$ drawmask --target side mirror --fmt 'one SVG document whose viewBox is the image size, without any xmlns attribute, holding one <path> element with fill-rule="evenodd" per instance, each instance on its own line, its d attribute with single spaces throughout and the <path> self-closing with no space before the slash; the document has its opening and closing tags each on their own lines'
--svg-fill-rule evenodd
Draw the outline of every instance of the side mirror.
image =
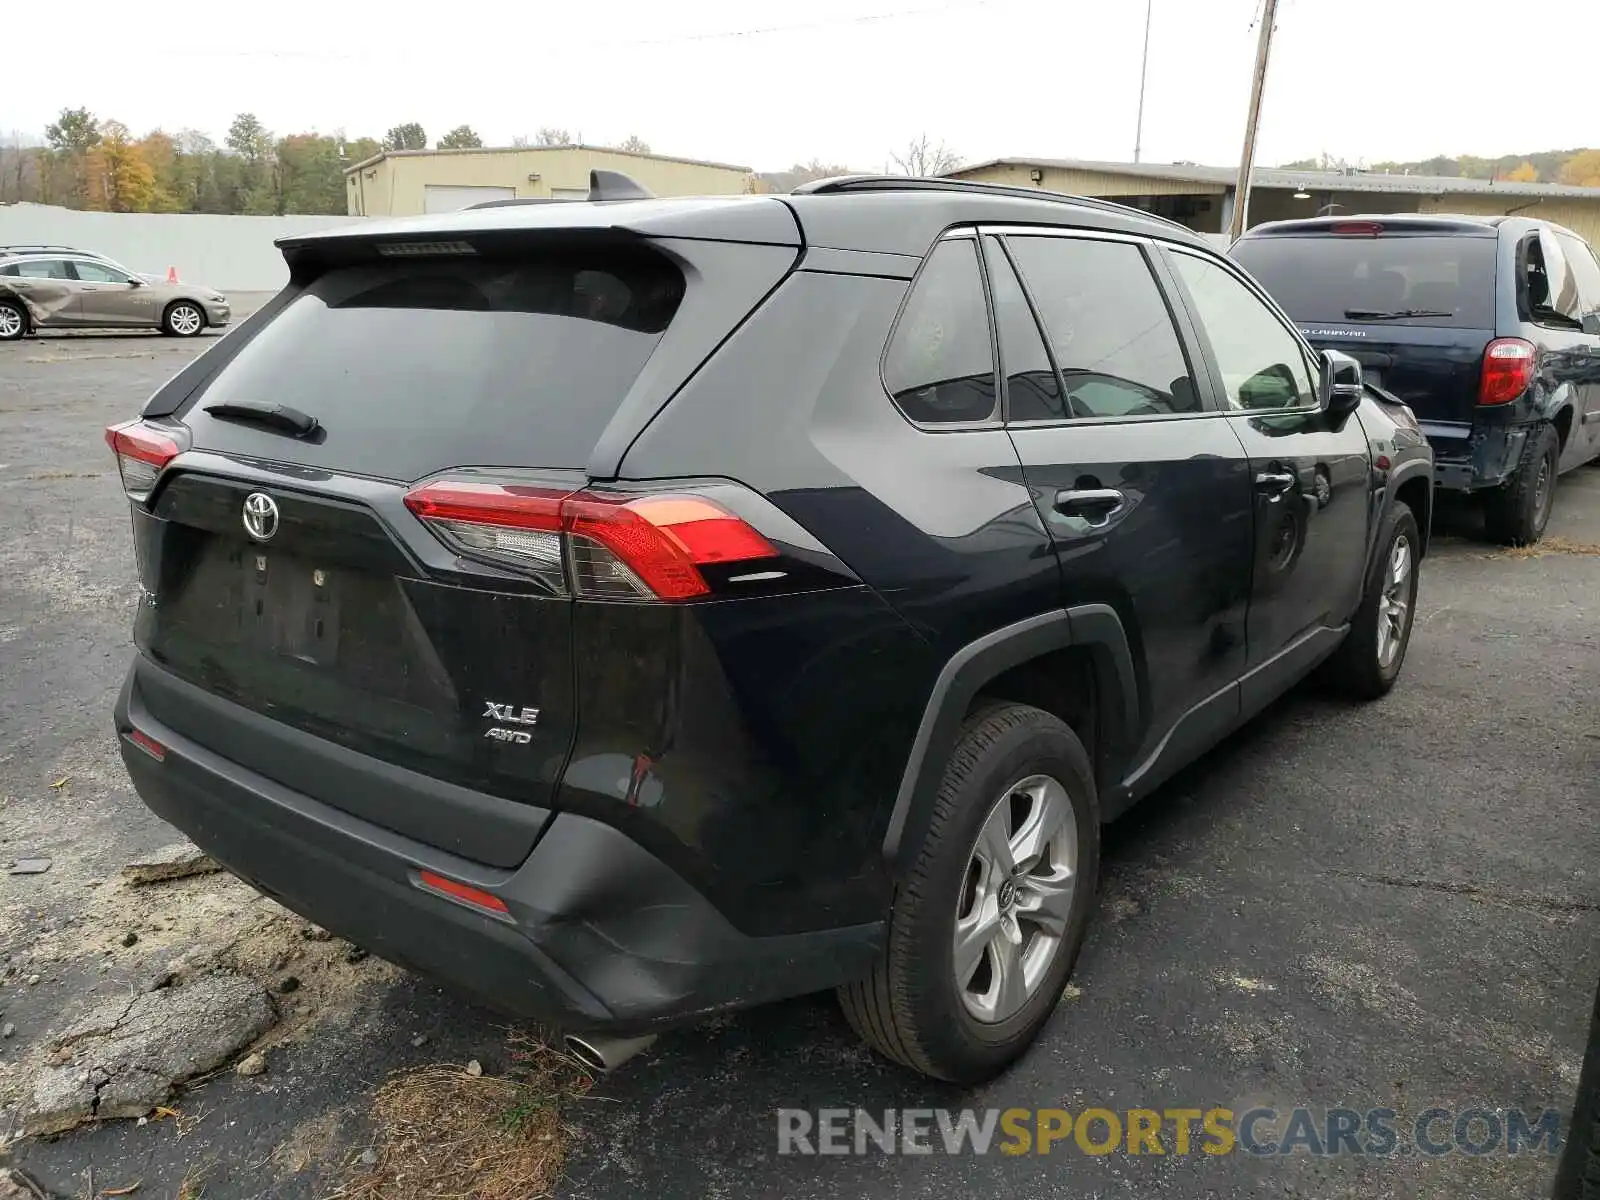
<svg viewBox="0 0 1600 1200">
<path fill-rule="evenodd" d="M 1326 350 L 1322 352 L 1322 369 L 1319 384 L 1319 404 L 1323 411 L 1338 418 L 1346 417 L 1358 408 L 1365 394 L 1361 363 L 1349 355 L 1337 350 Z"/>
<path fill-rule="evenodd" d="M 129 276 L 126 282 L 131 286 L 136 288 L 145 286 L 145 281 L 137 276 Z"/>
</svg>

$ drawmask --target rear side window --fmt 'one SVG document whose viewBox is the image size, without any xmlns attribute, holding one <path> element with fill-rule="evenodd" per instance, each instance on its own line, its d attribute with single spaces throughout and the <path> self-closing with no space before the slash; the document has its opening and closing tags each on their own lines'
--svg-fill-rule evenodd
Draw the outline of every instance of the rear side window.
<svg viewBox="0 0 1600 1200">
<path fill-rule="evenodd" d="M 1150 416 L 1199 411 L 1199 402 L 1172 318 L 1140 247 L 1130 243 L 1044 236 L 1009 236 L 1007 240 L 1039 312 L 1049 344 L 1065 385 L 1069 415 L 1076 417 Z"/>
<path fill-rule="evenodd" d="M 292 442 L 294 462 L 407 481 L 452 465 L 510 465 L 546 468 L 581 467 L 666 330 L 683 296 L 684 280 L 674 265 L 651 253 L 588 252 L 487 258 L 399 258 L 330 270 L 297 296 L 228 363 L 185 415 L 201 446 L 273 456 L 287 450 L 283 437 L 205 416 L 206 405 L 246 399 L 288 404 L 316 418 L 327 432 L 322 442 Z"/>
<path fill-rule="evenodd" d="M 1286 312 L 1299 324 L 1376 322 L 1493 330 L 1495 322 L 1495 262 L 1497 241 L 1494 236 L 1366 234 L 1246 238 L 1228 252 L 1258 280 Z"/>
<path fill-rule="evenodd" d="M 930 424 L 965 423 L 985 420 L 993 415 L 996 404 L 994 355 L 975 241 L 968 239 L 944 241 L 933 250 L 918 277 L 891 338 L 884 364 L 885 381 L 897 405 L 913 421 Z"/>
<path fill-rule="evenodd" d="M 1590 246 L 1577 237 L 1566 234 L 1558 234 L 1558 239 L 1578 289 L 1582 314 L 1600 313 L 1600 264 Z"/>
<path fill-rule="evenodd" d="M 994 237 L 986 237 L 985 250 L 1005 381 L 1008 419 L 1011 423 L 1063 419 L 1067 415 L 1057 376 L 1026 298 L 1010 263 Z"/>
</svg>

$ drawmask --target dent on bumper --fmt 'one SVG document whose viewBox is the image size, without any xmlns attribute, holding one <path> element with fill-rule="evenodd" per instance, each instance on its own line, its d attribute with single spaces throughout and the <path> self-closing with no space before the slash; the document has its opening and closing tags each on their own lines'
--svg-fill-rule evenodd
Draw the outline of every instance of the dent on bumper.
<svg viewBox="0 0 1600 1200">
<path fill-rule="evenodd" d="M 497 1008 L 564 1028 L 629 1033 L 659 1028 L 701 1014 L 821 990 L 866 974 L 882 948 L 883 923 L 773 937 L 746 936 L 660 860 L 615 828 L 575 814 L 559 814 L 521 867 L 507 871 L 476 864 L 403 837 L 251 773 L 154 720 L 140 703 L 135 667 L 114 710 L 125 764 L 143 802 L 235 874 L 294 911 L 389 960 L 464 987 Z M 416 886 L 422 869 L 489 891 L 504 901 L 512 919 L 495 917 Z M 132 744 L 125 735 L 136 727 L 168 748 L 160 762 Z"/>
<path fill-rule="evenodd" d="M 1473 429 L 1470 438 L 1442 440 L 1429 436 L 1435 455 L 1435 483 L 1439 487 L 1451 490 L 1471 491 L 1501 486 L 1515 471 L 1532 426 L 1481 426 Z"/>
</svg>

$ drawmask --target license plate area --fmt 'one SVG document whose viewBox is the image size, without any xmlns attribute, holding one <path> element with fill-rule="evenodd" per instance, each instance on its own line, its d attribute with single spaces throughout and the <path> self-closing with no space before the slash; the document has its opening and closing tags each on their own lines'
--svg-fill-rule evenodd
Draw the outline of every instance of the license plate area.
<svg viewBox="0 0 1600 1200">
<path fill-rule="evenodd" d="M 326 668 L 336 664 L 339 652 L 341 575 L 333 570 L 292 556 L 247 549 L 242 555 L 243 580 L 240 622 L 241 643 L 258 650 Z"/>
</svg>

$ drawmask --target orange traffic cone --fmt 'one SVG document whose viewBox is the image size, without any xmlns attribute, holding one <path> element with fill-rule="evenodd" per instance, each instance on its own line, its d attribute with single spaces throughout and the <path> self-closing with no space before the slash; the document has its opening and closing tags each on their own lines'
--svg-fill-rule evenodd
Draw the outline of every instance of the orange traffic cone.
<svg viewBox="0 0 1600 1200">
<path fill-rule="evenodd" d="M 179 282 L 178 275 L 175 266 L 169 266 L 166 278 L 166 282 L 170 284 L 175 284 Z"/>
</svg>

